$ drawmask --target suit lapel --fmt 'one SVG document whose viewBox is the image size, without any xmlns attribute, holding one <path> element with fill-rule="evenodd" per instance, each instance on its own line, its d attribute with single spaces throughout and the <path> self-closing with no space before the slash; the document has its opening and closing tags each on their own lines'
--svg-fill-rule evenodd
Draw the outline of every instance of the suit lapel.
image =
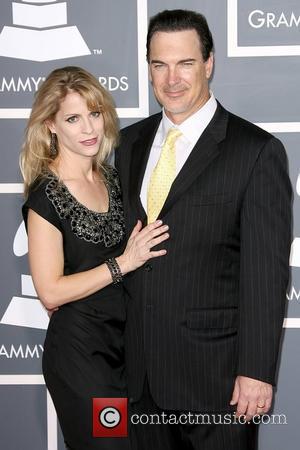
<svg viewBox="0 0 300 450">
<path fill-rule="evenodd" d="M 130 168 L 129 195 L 131 204 L 134 208 L 138 219 L 139 218 L 144 222 L 146 219 L 146 213 L 140 200 L 140 193 L 143 179 L 152 144 L 158 127 L 161 120 L 161 112 L 152 117 L 141 130 L 137 139 L 132 146 Z"/>
<path fill-rule="evenodd" d="M 163 217 L 180 197 L 192 184 L 195 180 L 211 163 L 220 153 L 220 148 L 219 143 L 225 138 L 228 119 L 228 113 L 219 103 L 215 114 L 211 121 L 200 137 L 184 165 L 172 185 L 171 189 L 164 205 L 159 215 L 159 219 Z"/>
</svg>

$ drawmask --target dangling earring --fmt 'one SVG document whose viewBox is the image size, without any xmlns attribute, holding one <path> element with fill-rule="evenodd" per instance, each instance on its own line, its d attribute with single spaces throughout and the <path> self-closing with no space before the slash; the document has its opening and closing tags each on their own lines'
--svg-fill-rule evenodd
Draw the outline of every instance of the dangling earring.
<svg viewBox="0 0 300 450">
<path fill-rule="evenodd" d="M 50 150 L 50 156 L 54 157 L 55 156 L 56 156 L 58 152 L 57 151 L 57 138 L 56 133 L 51 133 Z"/>
</svg>

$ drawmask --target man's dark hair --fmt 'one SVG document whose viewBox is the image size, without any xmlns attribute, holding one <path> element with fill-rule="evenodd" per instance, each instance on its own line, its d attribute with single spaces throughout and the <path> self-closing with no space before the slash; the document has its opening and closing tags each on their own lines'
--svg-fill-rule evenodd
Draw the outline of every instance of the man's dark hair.
<svg viewBox="0 0 300 450">
<path fill-rule="evenodd" d="M 213 49 L 213 39 L 205 17 L 201 14 L 194 11 L 178 9 L 174 10 L 165 10 L 150 18 L 147 37 L 147 61 L 150 62 L 150 45 L 153 35 L 157 32 L 169 32 L 189 30 L 195 30 L 198 34 L 202 56 L 204 61 L 207 61 Z"/>
</svg>

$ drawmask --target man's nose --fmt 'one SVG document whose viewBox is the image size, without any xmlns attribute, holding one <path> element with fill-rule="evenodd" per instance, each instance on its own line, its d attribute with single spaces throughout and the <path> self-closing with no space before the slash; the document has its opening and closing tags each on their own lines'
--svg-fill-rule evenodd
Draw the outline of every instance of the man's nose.
<svg viewBox="0 0 300 450">
<path fill-rule="evenodd" d="M 177 84 L 180 79 L 178 71 L 178 69 L 174 67 L 175 68 L 169 68 L 168 73 L 168 84 L 172 86 L 172 85 Z"/>
</svg>

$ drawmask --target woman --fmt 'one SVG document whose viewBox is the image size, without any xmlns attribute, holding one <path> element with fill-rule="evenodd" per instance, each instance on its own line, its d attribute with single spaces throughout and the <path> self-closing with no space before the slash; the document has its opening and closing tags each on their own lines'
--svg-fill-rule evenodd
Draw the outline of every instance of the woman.
<svg viewBox="0 0 300 450">
<path fill-rule="evenodd" d="M 46 383 L 54 402 L 67 447 L 75 450 L 100 449 L 129 449 L 127 438 L 92 438 L 92 397 L 126 397 L 126 383 L 124 373 L 123 342 L 123 331 L 125 319 L 125 308 L 121 281 L 123 276 L 141 266 L 150 258 L 164 255 L 166 250 L 150 251 L 153 247 L 168 238 L 167 227 L 158 221 L 142 229 L 141 222 L 137 223 L 126 245 L 120 188 L 116 171 L 105 163 L 117 141 L 117 118 L 111 97 L 92 75 L 79 67 L 66 67 L 52 72 L 38 91 L 27 127 L 21 162 L 27 200 L 23 207 L 23 214 L 28 233 L 30 267 L 35 287 L 42 302 L 47 309 L 53 311 L 48 328 L 44 347 L 43 370 Z"/>
</svg>

